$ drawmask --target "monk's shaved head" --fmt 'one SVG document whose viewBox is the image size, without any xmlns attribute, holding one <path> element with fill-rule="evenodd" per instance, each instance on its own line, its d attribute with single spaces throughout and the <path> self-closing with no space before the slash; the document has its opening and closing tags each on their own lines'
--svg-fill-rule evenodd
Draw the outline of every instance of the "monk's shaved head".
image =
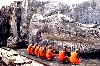
<svg viewBox="0 0 100 66">
<path fill-rule="evenodd" d="M 64 46 L 63 51 L 66 51 L 66 47 L 65 48 Z"/>
<path fill-rule="evenodd" d="M 79 49 L 77 49 L 74 51 L 78 53 L 79 51 Z"/>
<path fill-rule="evenodd" d="M 49 44 L 48 49 L 52 49 L 52 46 L 50 45 Z"/>
</svg>

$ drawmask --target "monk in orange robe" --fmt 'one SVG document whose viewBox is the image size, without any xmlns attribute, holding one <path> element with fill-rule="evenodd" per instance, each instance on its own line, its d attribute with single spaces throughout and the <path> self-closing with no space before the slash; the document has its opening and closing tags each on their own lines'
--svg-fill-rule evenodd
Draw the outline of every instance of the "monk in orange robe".
<svg viewBox="0 0 100 66">
<path fill-rule="evenodd" d="M 32 55 L 35 55 L 35 49 L 36 45 L 33 45 L 30 51 Z"/>
<path fill-rule="evenodd" d="M 38 43 L 35 49 L 35 54 L 38 58 L 39 56 L 39 46 Z"/>
<path fill-rule="evenodd" d="M 66 48 L 63 48 L 63 49 L 59 51 L 58 59 L 63 63 L 67 61 L 65 60 L 69 61 L 69 59 L 67 55 L 66 54 Z"/>
<path fill-rule="evenodd" d="M 55 54 L 54 53 L 52 49 L 52 48 L 51 44 L 48 48 L 47 53 L 46 51 L 46 56 L 48 60 L 50 60 L 55 59 L 53 58 L 57 55 Z"/>
<path fill-rule="evenodd" d="M 39 57 L 41 57 L 41 52 L 42 54 L 41 50 L 42 52 L 42 46 L 40 46 L 38 54 Z"/>
<path fill-rule="evenodd" d="M 33 44 L 30 44 L 27 49 L 27 51 L 30 55 L 31 53 L 31 49 Z"/>
<path fill-rule="evenodd" d="M 81 62 L 78 55 L 79 50 L 77 49 L 76 48 L 75 52 L 72 52 L 70 57 L 70 61 L 73 65 L 77 65 Z"/>
<path fill-rule="evenodd" d="M 46 46 L 42 47 L 42 45 L 39 50 L 39 56 L 42 58 L 46 59 Z"/>
</svg>

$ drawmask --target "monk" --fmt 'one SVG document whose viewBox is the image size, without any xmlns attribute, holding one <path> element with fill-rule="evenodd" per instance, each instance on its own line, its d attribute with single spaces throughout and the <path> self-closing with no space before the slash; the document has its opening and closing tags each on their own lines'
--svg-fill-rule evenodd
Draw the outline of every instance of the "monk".
<svg viewBox="0 0 100 66">
<path fill-rule="evenodd" d="M 54 53 L 52 49 L 52 48 L 51 44 L 48 48 L 47 53 L 46 51 L 46 56 L 48 60 L 50 60 L 55 59 L 53 58 L 57 55 L 55 54 Z"/>
<path fill-rule="evenodd" d="M 46 45 L 45 47 L 44 45 L 43 50 L 42 58 L 46 59 Z"/>
<path fill-rule="evenodd" d="M 46 46 L 41 47 L 43 46 L 41 46 L 39 50 L 39 56 L 42 58 L 46 59 Z"/>
<path fill-rule="evenodd" d="M 30 44 L 27 49 L 27 51 L 30 55 L 31 53 L 31 49 L 33 44 Z"/>
<path fill-rule="evenodd" d="M 81 62 L 80 61 L 78 54 L 79 50 L 77 49 L 76 48 L 75 52 L 72 52 L 70 57 L 70 61 L 73 65 L 77 65 Z"/>
<path fill-rule="evenodd" d="M 39 56 L 39 45 L 37 43 L 35 50 L 35 54 L 38 58 Z"/>
<path fill-rule="evenodd" d="M 40 46 L 38 54 L 39 57 L 41 57 L 42 46 Z"/>
<path fill-rule="evenodd" d="M 62 63 L 65 63 L 67 59 L 68 62 L 69 60 L 69 59 L 67 55 L 66 54 L 66 48 L 63 48 L 63 49 L 59 51 L 58 58 Z"/>
<path fill-rule="evenodd" d="M 35 51 L 36 45 L 33 45 L 30 51 L 32 55 L 35 55 Z"/>
</svg>

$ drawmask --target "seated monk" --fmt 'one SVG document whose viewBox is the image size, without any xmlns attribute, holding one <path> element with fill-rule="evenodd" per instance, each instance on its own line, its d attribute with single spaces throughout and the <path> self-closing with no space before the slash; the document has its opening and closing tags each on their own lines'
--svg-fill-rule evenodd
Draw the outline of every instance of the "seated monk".
<svg viewBox="0 0 100 66">
<path fill-rule="evenodd" d="M 52 48 L 51 44 L 48 48 L 47 53 L 46 51 L 46 56 L 48 60 L 50 60 L 55 59 L 53 58 L 57 55 L 55 54 L 54 53 L 52 49 Z"/>
<path fill-rule="evenodd" d="M 76 48 L 75 52 L 72 52 L 70 58 L 70 62 L 74 65 L 78 65 L 80 62 L 80 58 L 79 60 L 78 54 L 79 50 L 77 49 Z"/>
<path fill-rule="evenodd" d="M 30 44 L 27 49 L 27 51 L 30 55 L 31 53 L 32 44 Z"/>
<path fill-rule="evenodd" d="M 40 46 L 38 54 L 39 57 L 41 57 L 42 46 Z"/>
<path fill-rule="evenodd" d="M 35 50 L 35 54 L 38 58 L 39 56 L 39 45 L 37 43 Z"/>
<path fill-rule="evenodd" d="M 39 50 L 39 56 L 42 58 L 46 59 L 46 46 L 42 47 L 42 45 Z"/>
<path fill-rule="evenodd" d="M 59 51 L 58 59 L 63 63 L 67 61 L 65 60 L 69 61 L 69 59 L 67 55 L 66 54 L 66 48 L 63 48 L 63 49 Z"/>
<path fill-rule="evenodd" d="M 35 49 L 36 45 L 33 45 L 30 51 L 32 55 L 35 55 Z"/>
</svg>

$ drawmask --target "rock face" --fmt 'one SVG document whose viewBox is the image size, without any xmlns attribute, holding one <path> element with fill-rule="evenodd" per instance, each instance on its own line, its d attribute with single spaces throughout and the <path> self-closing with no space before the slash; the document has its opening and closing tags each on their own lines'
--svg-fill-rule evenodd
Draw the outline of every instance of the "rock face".
<svg viewBox="0 0 100 66">
<path fill-rule="evenodd" d="M 7 41 L 7 39 L 10 35 L 10 13 L 11 15 L 12 11 L 8 11 L 12 9 L 9 7 L 5 7 L 3 6 L 0 10 L 0 48 L 2 46 L 6 46 L 7 42 L 6 39 Z"/>
<path fill-rule="evenodd" d="M 27 10 L 24 9 L 26 8 L 22 6 L 23 1 L 22 3 L 22 1 L 17 1 L 19 2 L 15 2 L 14 6 L 17 6 L 12 8 L 14 8 L 13 12 L 12 23 L 14 24 L 10 25 L 14 28 L 11 28 L 13 32 L 12 31 L 13 35 L 12 37 L 13 37 L 12 41 L 10 38 L 12 36 L 9 37 L 7 41 L 8 43 L 7 42 L 7 47 L 14 48 L 21 48 L 26 47 L 26 46 L 28 43 L 27 38 L 27 34 L 26 36 L 27 32 L 27 23 L 26 19 L 27 15 L 26 17 L 27 13 Z M 11 40 L 11 41 L 10 42 L 10 40 Z"/>
<path fill-rule="evenodd" d="M 18 48 L 18 46 L 26 46 L 24 45 L 28 43 L 26 40 L 28 39 L 29 42 L 29 44 L 34 42 L 42 45 L 51 45 L 55 47 L 57 51 L 65 46 L 68 50 L 70 52 L 76 50 L 74 49 L 79 49 L 80 51 L 80 53 L 85 53 L 98 52 L 100 51 L 99 46 L 100 48 L 100 25 L 96 24 L 87 24 L 88 23 L 95 23 L 90 21 L 96 21 L 96 20 L 100 21 L 98 17 L 98 19 L 94 19 L 92 18 L 97 17 L 93 15 L 95 15 L 98 11 L 99 12 L 92 1 L 91 3 L 88 2 L 83 3 L 83 7 L 81 4 L 77 5 L 76 8 L 76 12 L 71 13 L 73 12 L 71 11 L 74 10 L 69 8 L 71 7 L 66 4 L 53 1 L 48 1 L 44 2 L 33 0 L 28 0 L 26 1 L 22 1 L 24 2 L 22 3 L 27 2 L 27 6 L 23 7 L 19 5 L 19 6 L 13 8 L 14 13 L 10 14 L 11 15 L 13 16 L 11 20 L 12 20 L 13 23 L 12 23 L 11 27 L 15 27 L 14 29 L 12 28 L 10 29 L 12 30 L 6 33 L 12 32 L 14 36 L 13 36 L 13 40 L 11 40 L 12 38 L 9 37 L 7 42 L 8 42 L 7 46 L 13 48 Z M 76 20 L 73 20 L 75 16 Z M 6 31 L 4 27 L 3 25 L 3 29 Z M 84 6 L 85 5 L 89 5 L 89 8 L 88 6 Z M 74 17 L 73 14 L 73 13 L 75 13 Z M 10 22 L 12 21 L 8 21 L 7 23 Z M 10 28 L 6 30 L 8 30 L 11 28 L 9 27 Z M 95 17 L 91 18 L 93 16 Z M 2 35 L 4 33 L 0 34 Z M 25 42 L 27 43 L 22 43 Z M 82 7 L 82 11 L 81 9 Z M 86 24 L 84 24 L 85 22 Z M 2 32 L 2 30 L 0 31 Z M 17 36 L 17 40 L 16 38 Z M 90 5 L 91 4 L 91 7 Z"/>
<path fill-rule="evenodd" d="M 40 44 L 43 45 L 47 45 L 47 46 L 51 44 L 52 45 L 58 50 L 59 49 L 60 49 L 65 46 L 66 47 L 68 48 L 68 51 L 72 51 L 76 49 L 80 49 L 80 52 L 83 53 L 96 52 L 97 50 L 97 53 L 100 49 L 99 50 L 100 44 L 99 45 L 100 37 L 100 32 L 99 25 L 88 25 L 73 21 L 72 19 L 63 14 L 68 13 L 69 9 L 65 12 L 60 12 L 60 10 L 61 10 L 60 7 L 64 7 L 63 5 L 55 6 L 53 4 L 56 2 L 52 3 L 54 2 L 40 2 L 35 1 L 31 2 L 37 4 L 35 5 L 31 5 L 28 7 L 33 8 L 33 12 L 36 8 L 38 10 L 34 12 L 36 13 L 32 15 L 34 16 L 31 16 L 32 19 L 30 20 L 29 29 L 29 43 L 35 42 Z M 52 8 L 57 6 L 59 10 Z M 37 5 L 41 3 L 41 6 Z M 38 6 L 36 7 L 34 9 L 34 6 Z M 50 6 L 51 4 L 53 5 L 51 6 Z M 57 1 L 56 3 L 58 4 Z M 49 6 L 44 6 L 47 5 Z M 66 6 L 65 9 L 67 8 Z M 46 8 L 46 12 L 45 10 Z M 56 11 L 58 12 L 55 12 Z"/>
<path fill-rule="evenodd" d="M 44 19 L 42 16 L 42 18 L 38 18 L 38 17 L 36 18 L 41 20 L 33 21 L 36 19 L 33 17 L 40 16 L 42 15 L 36 15 L 32 17 L 34 20 L 30 22 L 30 26 L 29 31 L 30 29 L 29 33 L 30 43 L 33 41 L 38 43 L 40 44 L 47 45 L 47 46 L 51 44 L 52 45 L 55 47 L 57 48 L 55 49 L 59 49 L 65 46 L 67 47 L 69 51 L 72 51 L 76 49 L 80 49 L 80 52 L 83 53 L 83 52 L 86 53 L 91 52 L 89 51 L 94 52 L 98 50 L 99 52 L 99 47 L 100 47 L 99 43 L 100 39 L 100 32 L 99 28 L 96 27 L 95 29 L 94 24 L 92 27 L 86 26 L 85 25 L 78 22 L 71 21 L 67 20 L 66 16 L 61 14 L 57 14 L 50 16 Z M 98 49 L 96 48 L 97 46 L 98 48 Z"/>
<path fill-rule="evenodd" d="M 23 1 L 19 1 L 15 2 L 10 4 L 12 5 L 8 6 L 3 6 L 0 10 L 0 47 L 4 46 L 13 47 L 11 48 L 18 47 L 16 48 L 21 47 L 25 47 L 25 46 L 27 43 L 26 36 L 28 36 L 24 33 L 27 33 L 25 31 L 26 27 L 24 30 L 24 28 L 26 24 L 26 22 L 24 25 L 24 20 L 22 23 L 22 19 L 23 20 L 21 16 L 22 16 L 22 11 L 23 13 L 21 6 L 21 2 Z"/>
<path fill-rule="evenodd" d="M 34 13 L 38 13 L 43 15 L 44 17 L 53 15 L 57 13 L 58 11 L 62 14 L 69 16 L 70 18 L 74 18 L 73 12 L 73 8 L 72 10 L 71 7 L 66 4 L 61 3 L 57 2 L 53 2 L 49 1 L 45 2 L 35 1 L 36 0 L 32 1 L 33 2 L 29 3 L 28 12 L 31 11 L 30 14 L 32 11 L 31 10 L 35 11 L 34 12 Z M 100 4 L 99 6 L 100 2 L 100 1 L 95 1 L 89 2 L 91 1 L 87 1 L 82 3 L 76 4 L 75 3 L 76 14 L 75 12 L 76 16 L 76 20 L 81 23 L 86 24 L 100 24 L 100 18 L 99 20 L 100 14 L 99 15 L 100 11 Z"/>
<path fill-rule="evenodd" d="M 77 21 L 78 21 L 85 24 L 100 24 L 100 17 L 99 19 L 100 15 L 99 12 L 100 14 L 100 4 L 99 6 L 100 2 L 100 1 L 95 1 L 89 2 L 91 1 L 87 1 L 80 4 L 78 4 L 76 5 L 77 11 Z"/>
</svg>

